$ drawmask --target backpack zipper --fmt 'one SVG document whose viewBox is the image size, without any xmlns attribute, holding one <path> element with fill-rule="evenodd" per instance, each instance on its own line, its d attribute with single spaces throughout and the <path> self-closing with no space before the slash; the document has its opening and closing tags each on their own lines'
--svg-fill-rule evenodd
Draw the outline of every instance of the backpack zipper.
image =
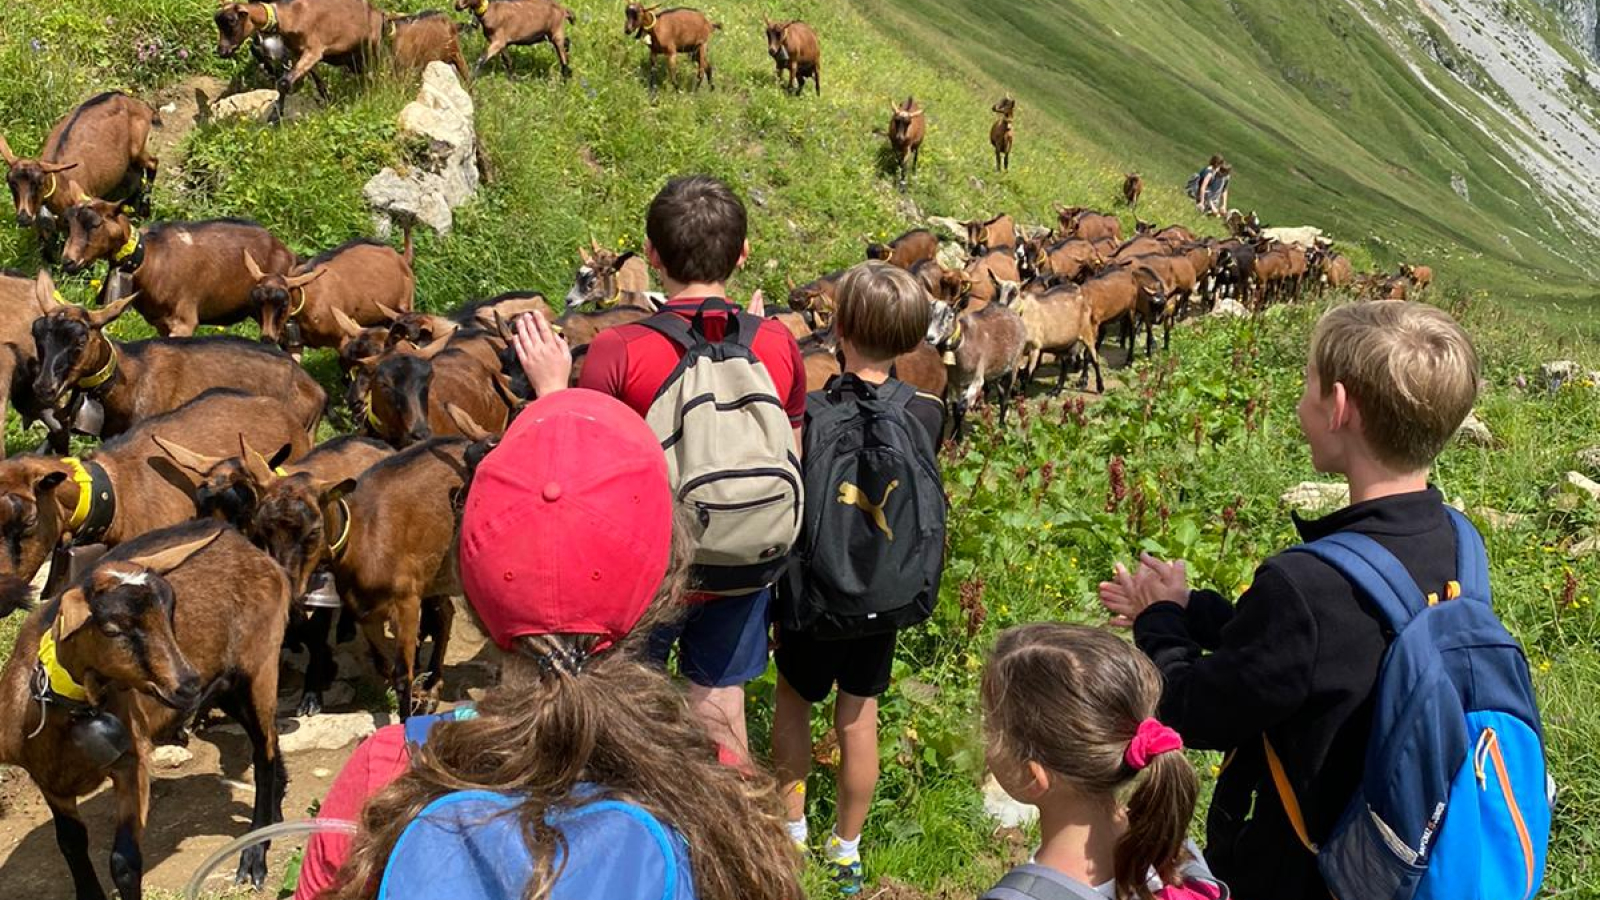
<svg viewBox="0 0 1600 900">
<path fill-rule="evenodd" d="M 1480 735 L 1474 757 L 1476 774 L 1482 791 L 1487 789 L 1487 776 L 1485 765 L 1491 763 L 1498 782 L 1504 795 L 1506 804 L 1517 834 L 1524 858 L 1527 883 L 1523 897 L 1530 897 L 1534 886 L 1536 862 L 1530 835 L 1514 794 L 1507 767 L 1500 749 L 1497 735 L 1492 728 L 1485 728 Z"/>
</svg>

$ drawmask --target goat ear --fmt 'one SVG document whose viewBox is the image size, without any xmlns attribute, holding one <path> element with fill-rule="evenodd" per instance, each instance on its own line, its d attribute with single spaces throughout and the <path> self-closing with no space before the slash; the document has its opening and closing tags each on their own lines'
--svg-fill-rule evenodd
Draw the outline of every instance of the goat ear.
<svg viewBox="0 0 1600 900">
<path fill-rule="evenodd" d="M 115 301 L 99 310 L 89 311 L 88 318 L 91 326 L 98 329 L 103 328 L 119 317 L 138 296 L 137 291 Z"/>
<path fill-rule="evenodd" d="M 331 311 L 336 324 L 345 339 L 352 339 L 358 336 L 362 330 L 362 326 L 335 306 Z"/>
<path fill-rule="evenodd" d="M 354 490 L 358 483 L 356 478 L 346 478 L 336 482 L 324 482 L 317 486 L 320 499 L 323 504 L 332 503 Z"/>
<path fill-rule="evenodd" d="M 240 458 L 250 478 L 259 485 L 271 484 L 275 476 L 275 469 L 282 461 L 269 461 L 249 445 L 245 436 L 242 432 L 239 436 Z M 289 445 L 285 445 L 275 457 L 288 455 L 285 451 L 291 450 Z"/>
<path fill-rule="evenodd" d="M 511 322 L 506 319 L 497 308 L 493 310 L 494 326 L 495 332 L 503 339 L 508 342 L 513 341 L 515 336 L 515 330 Z"/>
<path fill-rule="evenodd" d="M 160 449 L 180 467 L 189 472 L 202 477 L 222 461 L 221 457 L 209 456 L 192 451 L 175 442 L 153 434 L 152 439 Z"/>
<path fill-rule="evenodd" d="M 391 324 L 402 318 L 406 312 L 394 309 L 380 302 L 374 301 L 374 304 L 380 312 Z M 337 310 L 335 310 L 336 314 L 344 315 Z M 359 329 L 359 324 L 353 323 Z"/>
<path fill-rule="evenodd" d="M 13 167 L 18 159 L 14 154 L 2 135 L 0 137 L 0 156 L 9 167 Z"/>
<path fill-rule="evenodd" d="M 47 174 L 54 174 L 70 170 L 78 167 L 79 163 L 75 161 L 63 164 L 43 162 L 40 163 L 40 170 Z"/>
<path fill-rule="evenodd" d="M 418 349 L 415 355 L 424 359 L 431 359 L 445 349 L 452 338 L 452 334 L 448 333 L 434 339 L 432 342 Z"/>
<path fill-rule="evenodd" d="M 65 638 L 80 629 L 90 619 L 91 609 L 85 591 L 82 587 L 72 587 L 61 595 L 54 621 L 52 625 L 52 636 L 58 645 Z"/>
<path fill-rule="evenodd" d="M 474 443 L 481 442 L 490 438 L 492 434 L 476 422 L 466 411 L 451 403 L 446 402 L 444 406 L 447 414 L 462 435 Z"/>
<path fill-rule="evenodd" d="M 223 533 L 221 528 L 201 538 L 130 559 L 129 563 L 145 568 L 158 574 L 167 574 L 213 543 Z"/>
<path fill-rule="evenodd" d="M 37 275 L 35 285 L 35 299 L 41 314 L 48 315 L 62 305 L 56 300 L 56 289 L 48 270 L 40 269 Z"/>
<path fill-rule="evenodd" d="M 258 282 L 264 278 L 264 274 L 248 249 L 243 250 L 243 259 L 245 267 L 252 280 Z"/>
<path fill-rule="evenodd" d="M 300 275 L 294 276 L 286 279 L 286 286 L 291 289 L 304 287 L 319 278 L 329 270 L 325 266 Z"/>
</svg>

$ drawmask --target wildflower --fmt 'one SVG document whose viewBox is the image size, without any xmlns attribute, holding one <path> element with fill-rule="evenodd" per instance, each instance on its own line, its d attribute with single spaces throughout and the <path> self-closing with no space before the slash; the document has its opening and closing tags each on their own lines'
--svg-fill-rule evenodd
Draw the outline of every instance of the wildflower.
<svg viewBox="0 0 1600 900">
<path fill-rule="evenodd" d="M 187 60 L 189 55 L 186 48 L 180 48 L 177 53 L 178 58 L 181 60 Z"/>
<path fill-rule="evenodd" d="M 1578 582 L 1572 570 L 1567 568 L 1564 572 L 1564 582 L 1561 600 L 1561 607 L 1568 609 L 1576 609 L 1579 605 L 1577 598 L 1578 594 Z"/>
<path fill-rule="evenodd" d="M 35 38 L 30 40 L 30 47 L 35 53 L 43 51 L 43 44 L 39 39 Z"/>
<path fill-rule="evenodd" d="M 962 583 L 959 588 L 959 603 L 966 616 L 966 630 L 969 638 L 975 637 L 987 618 L 987 610 L 982 600 L 985 590 L 985 579 L 981 576 L 976 576 Z"/>
<path fill-rule="evenodd" d="M 1113 456 L 1108 465 L 1109 489 L 1106 511 L 1111 512 L 1116 510 L 1127 495 L 1128 490 L 1125 475 L 1125 462 L 1121 456 Z"/>
<path fill-rule="evenodd" d="M 1541 673 L 1546 673 L 1550 671 L 1551 665 L 1550 660 L 1542 660 L 1539 665 L 1538 668 Z"/>
</svg>

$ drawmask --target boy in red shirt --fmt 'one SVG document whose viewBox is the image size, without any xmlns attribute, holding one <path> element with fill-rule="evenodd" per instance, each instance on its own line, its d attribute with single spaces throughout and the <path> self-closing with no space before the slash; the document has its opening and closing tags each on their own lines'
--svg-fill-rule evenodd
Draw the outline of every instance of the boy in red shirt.
<svg viewBox="0 0 1600 900">
<path fill-rule="evenodd" d="M 746 211 L 738 197 L 723 183 L 706 175 L 672 179 L 653 201 L 647 215 L 645 252 L 669 294 L 664 312 L 703 329 L 706 340 L 722 340 L 728 319 L 725 283 L 749 256 Z M 746 754 L 748 745 L 744 709 L 744 684 L 764 673 L 767 662 L 767 628 L 770 587 L 737 596 L 700 596 L 681 625 L 658 633 L 651 652 L 663 664 L 677 643 L 680 669 L 690 683 L 688 694 L 691 707 L 718 743 Z M 686 351 L 658 329 L 636 322 L 602 332 L 589 347 L 579 386 L 616 396 L 644 417 L 677 371 Z M 749 350 L 766 373 L 793 430 L 795 454 L 798 458 L 806 392 L 805 372 L 798 345 L 788 330 L 775 320 L 763 320 L 749 342 Z"/>
</svg>

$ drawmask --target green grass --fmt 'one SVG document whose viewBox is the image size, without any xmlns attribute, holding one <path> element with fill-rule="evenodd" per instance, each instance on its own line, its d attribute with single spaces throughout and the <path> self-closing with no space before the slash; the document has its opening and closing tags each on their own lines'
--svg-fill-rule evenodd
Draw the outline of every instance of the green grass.
<svg viewBox="0 0 1600 900">
<path fill-rule="evenodd" d="M 735 296 L 782 286 L 860 260 L 864 242 L 896 234 L 923 213 L 969 217 L 1009 211 L 1027 221 L 1049 221 L 1053 202 L 1113 207 L 1124 169 L 1140 168 L 1149 183 L 1140 217 L 1205 227 L 1176 188 L 1214 147 L 1241 164 L 1234 197 L 1280 220 L 1325 223 L 1363 264 L 1389 264 L 1401 255 L 1433 260 L 1445 286 L 1434 294 L 1464 316 L 1489 362 L 1482 413 L 1504 447 L 1448 449 L 1436 476 L 1450 498 L 1532 516 L 1514 531 L 1489 533 L 1500 607 L 1534 662 L 1561 799 L 1549 882 L 1554 892 L 1590 892 L 1600 833 L 1585 812 L 1600 802 L 1600 713 L 1584 701 L 1600 675 L 1596 558 L 1568 559 L 1563 547 L 1596 526 L 1594 508 L 1554 514 L 1540 496 L 1600 430 L 1600 402 L 1581 385 L 1551 392 L 1514 387 L 1545 358 L 1577 355 L 1593 366 L 1594 318 L 1574 301 L 1594 295 L 1567 257 L 1591 247 L 1564 236 L 1493 164 L 1493 151 L 1418 94 L 1390 54 L 1323 0 L 1293 14 L 1258 0 L 1234 0 L 1246 28 L 1222 33 L 1179 2 L 986 5 L 930 0 L 909 17 L 905 0 L 872 0 L 858 8 L 812 0 L 787 7 L 816 25 L 825 42 L 823 97 L 782 95 L 759 37 L 760 10 L 722 0 L 708 8 L 726 27 L 712 45 L 720 90 L 649 95 L 640 76 L 644 48 L 623 38 L 616 4 L 582 0 L 573 32 L 575 78 L 559 80 L 548 48 L 516 51 L 518 78 L 492 72 L 473 85 L 484 143 L 497 175 L 458 215 L 450 236 L 418 236 L 419 305 L 436 311 L 503 290 L 537 288 L 559 297 L 588 241 L 639 248 L 645 204 L 669 174 L 704 170 L 730 180 L 750 205 L 752 262 L 735 280 Z M 946 594 L 933 624 L 906 636 L 883 713 L 884 780 L 865 836 L 868 872 L 928 890 L 971 895 L 1001 872 L 1003 850 L 979 813 L 976 684 L 983 656 L 999 627 L 1042 618 L 1099 621 L 1092 590 L 1114 562 L 1144 548 L 1191 558 L 1198 581 L 1235 593 L 1260 558 L 1293 539 L 1279 494 L 1312 475 L 1292 414 L 1314 304 L 1239 323 L 1212 321 L 1178 333 L 1171 356 L 1126 374 L 1129 387 L 1082 411 L 1039 399 L 1003 434 L 989 426 L 945 461 L 954 507 Z M 394 142 L 396 113 L 415 91 L 405 79 L 332 76 L 334 102 L 275 129 L 246 125 L 203 126 L 168 160 L 155 197 L 158 218 L 252 215 L 305 255 L 368 232 L 360 185 L 379 167 L 405 158 Z M 95 91 L 114 86 L 148 92 L 195 72 L 251 81 L 248 63 L 212 58 L 211 5 L 183 0 L 61 0 L 41 8 L 0 0 L 0 125 L 18 152 L 32 152 L 55 117 Z M 913 92 L 930 110 L 921 171 L 903 195 L 881 169 L 887 103 Z M 1003 85 L 1023 101 L 1013 170 L 997 177 L 987 142 L 988 108 Z M 32 271 L 40 262 L 30 237 L 0 226 L 0 264 Z M 828 827 L 833 781 L 825 769 L 813 783 L 815 831 Z M 1120 457 L 1132 495 L 1107 511 L 1108 465 Z M 753 733 L 768 730 L 772 676 L 752 691 Z M 1448 187 L 1448 173 L 1466 167 L 1475 207 L 1460 204 Z M 139 36 L 165 42 L 153 61 L 136 62 Z M 8 451 L 38 441 L 9 424 Z M 88 296 L 88 277 L 63 282 L 70 297 Z M 150 333 L 138 320 L 117 324 L 125 338 Z M 0 646 L 9 646 L 20 616 L 0 624 Z M 1238 520 L 1224 536 L 1219 511 L 1232 504 Z M 1499 239 L 1503 220 L 1528 232 Z M 325 377 L 325 354 L 308 360 Z"/>
<path fill-rule="evenodd" d="M 1493 289 L 1501 299 L 1561 301 L 1587 319 L 1594 315 L 1596 238 L 1561 220 L 1516 159 L 1421 86 L 1406 66 L 1415 65 L 1454 102 L 1490 123 L 1498 116 L 1436 63 L 1414 48 L 1400 56 L 1343 0 L 1311 0 L 1290 5 L 1266 0 L 1235 0 L 1225 5 L 1178 0 L 990 4 L 977 0 L 867 0 L 863 7 L 879 30 L 920 56 L 937 52 L 983 92 L 1009 89 L 1021 99 L 1016 156 L 1057 166 L 1057 144 L 1047 132 L 1035 133 L 1043 119 L 1068 128 L 1077 147 L 1121 170 L 1141 170 L 1147 183 L 1177 188 L 1216 151 L 1235 164 L 1231 203 L 1279 225 L 1318 224 L 1387 267 L 1402 259 L 1429 261 L 1446 281 Z M 931 109 L 930 122 L 985 117 L 984 108 L 969 105 Z M 1452 175 L 1465 177 L 1472 200 L 1469 204 L 1451 190 Z M 1367 13 L 1393 24 L 1391 13 L 1362 1 Z M 1436 25 L 1425 27 L 1449 45 Z M 1540 10 L 1529 20 L 1548 24 Z"/>
</svg>

